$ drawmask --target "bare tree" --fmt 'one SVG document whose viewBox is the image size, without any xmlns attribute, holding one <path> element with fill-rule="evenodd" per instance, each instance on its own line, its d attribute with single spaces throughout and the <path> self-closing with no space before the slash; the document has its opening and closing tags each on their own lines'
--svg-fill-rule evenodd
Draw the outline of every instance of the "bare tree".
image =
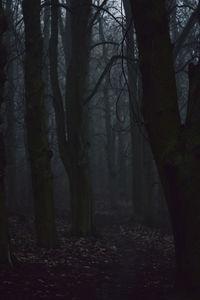
<svg viewBox="0 0 200 300">
<path fill-rule="evenodd" d="M 0 30 L 0 115 L 0 172 L 0 261 L 1 265 L 8 267 L 12 265 L 12 260 L 9 245 L 8 223 L 7 216 L 6 204 L 5 181 L 5 166 L 6 168 L 5 152 L 4 137 L 5 131 L 3 119 L 3 109 L 4 97 L 5 75 L 4 68 L 7 62 L 6 50 L 3 41 L 3 35 L 7 29 L 7 24 L 4 13 L 2 5 L 2 1 L 0 1 L 0 21 L 1 25 Z"/>
<path fill-rule="evenodd" d="M 51 28 L 50 51 L 50 72 L 56 121 L 57 136 L 60 155 L 69 178 L 70 188 L 70 196 L 72 215 L 72 232 L 75 234 L 87 235 L 93 233 L 92 214 L 92 207 L 89 176 L 88 171 L 88 144 L 85 135 L 86 132 L 84 116 L 84 102 L 86 91 L 89 60 L 90 39 L 91 31 L 88 26 L 91 13 L 91 1 L 70 1 L 70 8 L 72 12 L 70 20 L 72 44 L 71 47 L 71 58 L 66 72 L 67 76 L 66 81 L 66 115 L 65 115 L 62 97 L 58 80 L 58 63 L 57 59 L 58 55 L 57 47 L 58 41 L 58 1 L 52 0 L 51 5 Z"/>
<path fill-rule="evenodd" d="M 136 0 L 131 0 L 132 10 L 137 33 L 137 37 L 140 55 L 140 64 L 142 76 L 143 90 L 143 113 L 145 125 L 148 133 L 151 146 L 164 190 L 169 209 L 173 229 L 176 254 L 176 266 L 177 270 L 176 279 L 176 286 L 178 289 L 185 290 L 190 294 L 200 292 L 199 278 L 200 276 L 200 236 L 199 219 L 200 203 L 199 199 L 200 191 L 200 161 L 199 157 L 200 141 L 200 105 L 198 89 L 199 89 L 199 73 L 200 67 L 199 63 L 195 66 L 191 66 L 189 71 L 190 83 L 188 106 L 186 122 L 183 126 L 179 115 L 178 102 L 174 69 L 173 52 L 169 34 L 168 21 L 164 1 L 160 0 L 152 0 L 147 2 Z"/>
<path fill-rule="evenodd" d="M 32 181 L 34 200 L 36 230 L 38 242 L 41 246 L 50 247 L 55 244 L 55 230 L 53 194 L 53 185 L 50 161 L 51 159 L 52 153 L 49 149 L 46 128 L 44 98 L 44 85 L 42 79 L 42 73 L 43 59 L 42 55 L 43 51 L 43 42 L 41 34 L 40 21 L 40 0 L 23 0 L 23 12 L 25 28 L 25 89 L 26 111 L 27 139 L 27 144 L 31 167 Z"/>
</svg>

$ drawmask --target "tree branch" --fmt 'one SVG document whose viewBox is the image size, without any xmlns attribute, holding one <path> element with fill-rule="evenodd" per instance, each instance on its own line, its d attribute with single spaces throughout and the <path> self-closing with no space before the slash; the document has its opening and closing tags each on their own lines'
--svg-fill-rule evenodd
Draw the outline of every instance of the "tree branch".
<svg viewBox="0 0 200 300">
<path fill-rule="evenodd" d="M 88 28 L 91 28 L 94 22 L 97 18 L 102 9 L 105 4 L 106 6 L 107 0 L 104 0 L 100 6 L 98 8 L 96 12 L 93 17 L 88 26 Z"/>
<path fill-rule="evenodd" d="M 180 50 L 181 50 L 182 46 L 190 31 L 194 25 L 197 20 L 198 16 L 199 18 L 200 8 L 200 1 L 197 7 L 192 14 L 189 19 L 187 23 L 179 37 L 175 44 L 174 51 L 174 57 L 175 61 L 178 55 Z"/>
<path fill-rule="evenodd" d="M 93 97 L 97 91 L 106 74 L 108 73 L 112 66 L 115 60 L 116 61 L 118 59 L 127 59 L 129 58 L 119 55 L 116 55 L 112 56 L 105 67 L 98 80 L 93 90 L 89 96 L 84 100 L 84 105 L 88 103 Z"/>
<path fill-rule="evenodd" d="M 119 43 L 114 42 L 110 41 L 103 41 L 105 42 L 100 42 L 95 44 L 90 47 L 90 51 L 94 49 L 96 47 L 102 45 L 109 44 L 119 46 Z"/>
<path fill-rule="evenodd" d="M 74 13 L 72 11 L 66 4 L 62 3 L 52 4 L 51 1 L 44 1 L 46 2 L 40 5 L 41 9 L 47 6 L 55 6 L 64 8 L 71 13 Z"/>
</svg>

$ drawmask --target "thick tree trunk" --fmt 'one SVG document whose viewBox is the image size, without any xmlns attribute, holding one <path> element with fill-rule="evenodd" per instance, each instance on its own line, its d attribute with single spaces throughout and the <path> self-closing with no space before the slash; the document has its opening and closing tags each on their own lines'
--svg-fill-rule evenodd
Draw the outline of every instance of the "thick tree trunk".
<svg viewBox="0 0 200 300">
<path fill-rule="evenodd" d="M 125 11 L 126 21 L 126 29 L 127 33 L 126 38 L 126 50 L 127 56 L 133 60 L 127 60 L 128 78 L 129 106 L 131 126 L 131 141 L 133 152 L 133 212 L 133 216 L 138 222 L 142 222 L 144 217 L 144 199 L 146 199 L 146 189 L 144 188 L 145 184 L 143 165 L 143 152 L 144 140 L 143 134 L 144 134 L 142 126 L 138 123 L 141 121 L 141 113 L 139 108 L 140 104 L 139 93 L 139 82 L 140 78 L 138 62 L 132 61 L 137 58 L 135 56 L 135 48 L 136 46 L 134 40 L 134 31 L 130 1 L 128 0 L 123 0 L 124 7 Z"/>
<path fill-rule="evenodd" d="M 154 204 L 152 196 L 152 173 L 151 176 L 151 181 L 149 174 L 152 172 L 146 167 L 147 161 L 149 167 L 152 168 L 153 161 L 148 143 L 146 130 L 143 125 L 143 118 L 141 112 L 141 101 L 140 97 L 142 93 L 141 76 L 139 68 L 139 62 L 137 60 L 136 42 L 134 39 L 134 26 L 132 16 L 130 1 L 128 0 L 123 0 L 126 18 L 126 50 L 128 59 L 127 63 L 128 75 L 128 82 L 129 102 L 131 126 L 131 138 L 133 153 L 133 218 L 138 222 L 147 224 L 152 223 L 155 217 Z"/>
<path fill-rule="evenodd" d="M 69 173 L 68 171 L 69 176 L 71 195 L 72 221 L 72 233 L 86 235 L 93 233 L 92 214 L 92 208 L 91 189 L 89 177 L 88 144 L 86 136 L 86 121 L 84 111 L 84 101 L 86 93 L 87 78 L 89 63 L 89 54 L 91 31 L 88 27 L 91 11 L 91 0 L 72 0 L 70 6 L 72 11 L 71 20 L 72 48 L 72 52 L 71 59 L 67 73 L 66 86 L 66 98 L 67 120 L 67 124 L 68 140 L 70 160 Z"/>
<path fill-rule="evenodd" d="M 7 67 L 7 74 L 8 82 L 7 80 L 6 107 L 6 112 L 7 126 L 5 143 L 6 151 L 7 168 L 6 173 L 7 197 L 9 207 L 9 211 L 16 212 L 19 208 L 16 201 L 16 134 L 15 111 L 15 103 L 14 99 L 15 93 L 14 79 L 15 63 L 11 58 L 11 53 L 13 49 L 13 45 L 12 16 L 12 1 L 10 0 L 6 2 L 6 14 L 8 22 L 8 31 L 6 35 L 5 41 L 8 54 L 8 61 L 10 60 Z"/>
<path fill-rule="evenodd" d="M 34 198 L 36 229 L 37 238 L 39 245 L 46 247 L 52 247 L 55 243 L 55 226 L 54 215 L 53 190 L 53 183 L 50 163 L 51 155 L 51 151 L 49 150 L 45 122 L 44 89 L 42 78 L 42 67 L 43 59 L 42 54 L 43 44 L 40 26 L 40 0 L 23 0 L 23 12 L 25 27 L 25 47 L 26 51 L 25 56 L 25 88 L 26 110 L 27 138 L 27 145 L 31 164 L 32 182 Z"/>
<path fill-rule="evenodd" d="M 0 30 L 0 266 L 7 267 L 12 266 L 12 261 L 10 253 L 9 244 L 8 224 L 7 221 L 6 199 L 5 186 L 5 169 L 6 165 L 5 156 L 5 150 L 4 139 L 5 131 L 3 119 L 2 105 L 4 101 L 4 96 L 3 98 L 4 93 L 5 77 L 4 68 L 6 64 L 7 60 L 6 52 L 5 47 L 3 44 L 3 35 L 7 28 L 4 14 L 2 6 L 2 1 L 0 1 L 0 25 L 1 23 Z"/>
<path fill-rule="evenodd" d="M 6 197 L 5 188 L 5 157 L 4 140 L 4 136 L 1 128 L 0 137 L 0 266 L 4 266 L 3 267 L 12 265 L 11 256 L 10 258 L 9 241 L 8 229 L 7 218 L 7 211 L 5 201 Z M 0 92 L 2 92 L 2 77 L 0 73 L 1 78 L 0 87 Z M 0 43 L 0 54 L 2 54 L 2 46 Z M 2 68 L 2 61 L 0 61 L 0 64 Z M 2 105 L 2 99 L 0 99 L 1 103 Z M 2 120 L 0 125 L 2 126 Z"/>
<path fill-rule="evenodd" d="M 192 109 L 192 113 L 189 113 L 188 120 L 184 127 L 181 123 L 178 108 L 178 101 L 176 89 L 175 75 L 173 68 L 173 53 L 170 41 L 169 34 L 167 17 L 165 11 L 164 1 L 160 0 L 151 0 L 147 2 L 139 0 L 131 0 L 132 8 L 137 34 L 140 56 L 140 62 L 143 86 L 143 112 L 145 124 L 164 190 L 170 213 L 173 229 L 176 254 L 176 265 L 177 269 L 176 286 L 179 289 L 188 291 L 190 293 L 200 292 L 200 220 L 199 216 L 200 208 L 200 203 L 199 199 L 200 191 L 200 161 L 199 157 L 200 141 L 200 123 L 199 119 L 200 111 L 200 102 L 195 100 L 199 99 L 196 80 L 192 80 L 190 91 L 190 98 L 188 110 Z"/>
<path fill-rule="evenodd" d="M 86 84 L 89 60 L 90 33 L 87 29 L 90 15 L 91 5 L 91 1 L 72 1 L 70 7 L 72 11 L 70 18 L 72 40 L 71 59 L 69 64 L 66 57 L 67 76 L 66 81 L 66 97 L 67 123 L 65 127 L 65 115 L 58 78 L 58 64 L 57 59 L 58 53 L 57 49 L 58 37 L 58 11 L 57 0 L 52 0 L 51 17 L 51 27 L 50 52 L 50 69 L 51 83 L 53 94 L 53 100 L 55 112 L 59 152 L 63 163 L 69 178 L 70 188 L 70 196 L 72 215 L 72 233 L 79 235 L 88 235 L 93 234 L 91 188 L 89 178 L 88 151 L 88 144 L 86 140 L 86 129 L 83 103 L 86 90 Z M 64 49 L 67 50 L 66 44 Z"/>
<path fill-rule="evenodd" d="M 87 167 L 79 166 L 75 160 L 69 173 L 70 187 L 71 204 L 72 214 L 72 234 L 84 236 L 93 234 L 93 229 L 92 208 L 92 202 L 90 201 L 91 197 L 90 182 L 88 182 L 89 178 Z"/>
</svg>

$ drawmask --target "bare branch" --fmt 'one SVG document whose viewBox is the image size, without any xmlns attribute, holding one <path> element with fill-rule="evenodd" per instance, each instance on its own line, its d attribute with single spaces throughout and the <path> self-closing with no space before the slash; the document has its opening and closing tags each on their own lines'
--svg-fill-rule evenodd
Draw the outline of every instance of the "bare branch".
<svg viewBox="0 0 200 300">
<path fill-rule="evenodd" d="M 93 17 L 88 26 L 88 28 L 91 28 L 97 18 L 101 11 L 103 7 L 103 6 L 107 4 L 107 0 L 104 0 L 100 6 L 98 8 L 96 12 Z"/>
<path fill-rule="evenodd" d="M 185 8 L 189 8 L 189 9 L 194 11 L 196 9 L 194 7 L 188 4 L 183 4 L 181 5 L 175 5 L 172 7 L 170 7 L 169 11 L 168 9 L 168 14 L 171 15 L 174 10 L 178 8 L 182 8 L 180 9 Z"/>
<path fill-rule="evenodd" d="M 55 6 L 64 8 L 71 13 L 74 13 L 72 11 L 66 4 L 62 3 L 52 4 L 51 1 L 44 1 L 46 2 L 41 5 L 41 9 L 47 6 L 51 6 L 54 5 Z"/>
<path fill-rule="evenodd" d="M 103 71 L 100 76 L 93 90 L 89 96 L 84 100 L 84 105 L 88 103 L 93 97 L 97 91 L 106 74 L 108 73 L 112 66 L 114 62 L 118 59 L 129 59 L 126 57 L 124 57 L 120 55 L 115 55 L 111 57 Z"/>
<path fill-rule="evenodd" d="M 119 43 L 114 42 L 110 41 L 106 41 L 104 42 L 100 42 L 95 44 L 90 47 L 90 51 L 94 49 L 96 47 L 102 45 L 109 44 L 119 46 Z"/>
<path fill-rule="evenodd" d="M 119 21 L 109 10 L 103 7 L 101 7 L 101 10 L 104 11 L 113 18 L 116 22 L 117 24 L 118 22 L 118 26 L 119 24 L 122 28 L 123 26 L 121 22 L 119 22 Z M 97 9 L 99 9 L 99 6 L 98 6 L 94 4 L 92 4 L 92 8 L 93 7 Z"/>
<path fill-rule="evenodd" d="M 200 1 L 197 7 L 191 15 L 185 27 L 179 37 L 175 44 L 174 51 L 174 59 L 176 59 L 187 37 L 190 31 L 196 22 L 197 21 L 198 21 L 200 10 Z"/>
</svg>

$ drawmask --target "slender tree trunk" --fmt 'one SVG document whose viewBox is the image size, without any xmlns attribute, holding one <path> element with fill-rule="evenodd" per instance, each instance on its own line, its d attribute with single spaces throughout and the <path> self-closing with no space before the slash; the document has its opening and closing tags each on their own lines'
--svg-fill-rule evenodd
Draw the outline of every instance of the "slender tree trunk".
<svg viewBox="0 0 200 300">
<path fill-rule="evenodd" d="M 157 206 L 157 198 L 153 196 L 153 182 L 156 181 L 157 175 L 157 171 L 148 140 L 147 133 L 143 125 L 143 117 L 141 111 L 141 97 L 142 93 L 141 76 L 136 48 L 137 48 L 136 41 L 134 37 L 134 27 L 131 9 L 131 5 L 129 0 L 123 0 L 126 18 L 126 50 L 128 59 L 127 63 L 128 73 L 129 105 L 130 109 L 131 131 L 131 137 L 133 152 L 133 218 L 140 222 L 150 225 L 155 224 L 159 220 Z"/>
<path fill-rule="evenodd" d="M 52 0 L 51 4 L 51 34 L 49 46 L 50 75 L 51 85 L 53 95 L 53 102 L 55 114 L 56 124 L 56 130 L 58 142 L 58 146 L 61 159 L 66 170 L 68 172 L 70 158 L 69 157 L 67 140 L 66 139 L 65 115 L 62 96 L 59 84 L 58 75 L 58 32 L 58 0 Z"/>
<path fill-rule="evenodd" d="M 66 10 L 65 19 L 65 20 L 63 23 L 61 10 L 60 9 L 59 18 L 59 27 L 62 43 L 64 51 L 65 64 L 66 72 L 67 72 L 69 64 L 71 57 L 71 33 L 70 18 L 71 12 L 70 12 Z"/>
<path fill-rule="evenodd" d="M 44 28 L 43 33 L 44 36 L 43 41 L 43 65 L 44 63 L 43 69 L 42 76 L 43 74 L 43 79 L 45 87 L 45 106 L 47 111 L 49 111 L 49 107 L 51 107 L 52 106 L 51 99 L 49 99 L 50 89 L 49 67 L 49 58 L 48 53 L 49 49 L 50 33 L 50 8 L 48 5 L 44 8 L 43 15 Z M 49 119 L 53 117 L 48 115 L 47 116 L 47 126 L 48 128 Z M 48 2 L 47 0 L 45 1 Z"/>
<path fill-rule="evenodd" d="M 72 1 L 70 6 L 73 13 L 70 18 L 71 31 L 72 37 L 72 53 L 69 65 L 66 57 L 67 76 L 66 81 L 66 97 L 67 123 L 65 127 L 65 114 L 58 79 L 57 61 L 58 53 L 57 49 L 58 39 L 58 11 L 57 0 L 52 0 L 51 17 L 52 15 L 51 24 L 50 57 L 50 72 L 56 120 L 56 127 L 58 140 L 58 144 L 60 155 L 69 178 L 70 188 L 70 196 L 72 215 L 72 233 L 79 235 L 89 235 L 93 233 L 92 211 L 91 190 L 89 176 L 88 153 L 88 144 L 85 137 L 86 131 L 83 101 L 85 96 L 87 76 L 89 60 L 90 32 L 87 31 L 91 7 L 91 1 Z"/>
<path fill-rule="evenodd" d="M 132 0 L 132 10 L 137 33 L 138 42 L 140 54 L 140 63 L 142 75 L 143 89 L 143 112 L 145 124 L 149 137 L 153 153 L 156 161 L 169 209 L 173 229 L 176 254 L 176 265 L 177 269 L 176 286 L 178 289 L 185 290 L 191 294 L 200 291 L 200 220 L 199 216 L 200 208 L 200 203 L 199 199 L 200 191 L 200 160 L 199 156 L 200 142 L 200 124 L 199 77 L 200 65 L 190 70 L 190 92 L 188 106 L 188 116 L 185 126 L 181 125 L 180 116 L 179 116 L 175 77 L 173 66 L 173 53 L 169 35 L 168 22 L 165 10 L 164 1 L 160 0 L 152 0 L 147 2 L 138 0 Z"/>
<path fill-rule="evenodd" d="M 14 99 L 15 93 L 14 78 L 14 74 L 15 62 L 11 60 L 8 64 L 7 69 L 7 78 L 8 76 L 6 99 L 6 111 L 7 125 L 5 145 L 6 149 L 7 165 L 6 177 L 7 189 L 7 195 L 9 207 L 9 211 L 17 211 L 18 207 L 16 201 L 16 137 L 15 108 L 15 104 Z M 13 43 L 12 20 L 12 1 L 8 0 L 6 3 L 6 13 L 8 21 L 8 31 L 5 38 L 6 46 L 8 50 L 8 60 L 11 59 L 11 53 L 13 49 Z"/>
<path fill-rule="evenodd" d="M 53 194 L 53 183 L 50 163 L 51 155 L 51 151 L 49 150 L 46 129 L 44 98 L 44 87 L 42 79 L 42 74 L 43 58 L 42 53 L 43 47 L 43 43 L 40 26 L 40 0 L 23 0 L 23 12 L 25 28 L 25 88 L 26 110 L 27 138 L 27 144 L 31 166 L 33 192 L 34 196 L 35 217 L 37 238 L 39 245 L 46 247 L 52 247 L 55 243 L 55 228 Z"/>
<path fill-rule="evenodd" d="M 4 139 L 5 131 L 3 119 L 2 105 L 4 101 L 4 93 L 5 77 L 4 68 L 7 62 L 7 59 L 5 47 L 3 44 L 3 34 L 6 32 L 7 28 L 6 20 L 4 14 L 2 5 L 2 1 L 0 1 L 0 25 L 1 23 L 0 32 L 0 263 L 1 267 L 7 267 L 12 266 L 12 261 L 10 253 L 9 244 L 8 224 L 7 215 L 6 204 L 5 181 L 5 169 L 6 165 L 5 154 L 5 150 Z"/>
<path fill-rule="evenodd" d="M 140 96 L 142 91 L 141 82 L 141 76 L 138 63 L 136 60 L 137 59 L 136 50 L 136 41 L 134 41 L 134 29 L 132 16 L 131 7 L 129 0 L 123 0 L 126 18 L 126 47 L 127 57 L 130 59 L 127 61 L 128 75 L 129 103 L 130 112 L 131 128 L 131 139 L 133 151 L 133 217 L 139 222 L 144 222 L 146 206 L 150 199 L 149 194 L 147 191 L 147 182 L 145 176 L 145 172 L 144 161 L 146 160 L 145 156 L 146 140 L 145 142 L 146 133 L 142 124 L 143 119 L 140 111 L 141 101 Z"/>
<path fill-rule="evenodd" d="M 43 14 L 44 29 L 43 34 L 44 35 L 43 42 L 43 61 L 44 65 L 43 70 L 43 79 L 45 87 L 45 100 L 46 120 L 46 124 L 48 131 L 48 138 L 49 146 L 50 148 L 54 147 L 57 141 L 54 133 L 55 125 L 55 116 L 51 113 L 53 113 L 52 103 L 53 105 L 52 96 L 51 81 L 49 69 L 50 69 L 50 57 L 49 53 L 50 47 L 51 22 L 51 11 L 48 0 L 46 0 L 47 6 L 44 7 Z M 54 56 L 53 59 L 57 60 L 57 56 Z M 57 150 L 53 152 L 56 154 Z M 52 167 L 53 169 L 53 164 Z"/>
<path fill-rule="evenodd" d="M 106 74 L 104 81 L 104 88 L 103 92 L 104 94 L 103 100 L 105 109 L 105 119 L 106 141 L 106 159 L 108 171 L 108 178 L 109 186 L 107 187 L 109 190 L 109 201 L 110 207 L 112 211 L 116 209 L 117 207 L 117 202 L 119 193 L 117 187 L 117 180 L 116 147 L 116 131 L 114 131 L 112 121 L 112 110 L 110 101 L 109 96 L 109 74 Z M 105 39 L 102 21 L 100 16 L 99 19 L 99 36 L 102 43 L 103 53 L 103 59 L 106 65 L 108 64 L 109 58 L 108 54 L 107 47 L 105 44 L 106 39 Z"/>
</svg>

